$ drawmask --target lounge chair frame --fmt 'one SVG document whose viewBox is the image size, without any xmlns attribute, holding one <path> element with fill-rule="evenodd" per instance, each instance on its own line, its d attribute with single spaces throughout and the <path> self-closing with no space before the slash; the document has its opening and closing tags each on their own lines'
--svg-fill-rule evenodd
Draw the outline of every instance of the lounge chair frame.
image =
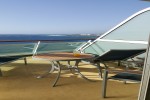
<svg viewBox="0 0 150 100">
<path fill-rule="evenodd" d="M 130 58 L 134 57 L 145 52 L 147 50 L 145 49 L 137 49 L 133 50 L 118 50 L 116 51 L 121 53 L 118 53 L 120 57 L 117 56 L 115 57 L 114 58 L 112 56 L 113 55 L 108 55 L 110 54 L 112 53 L 110 53 L 111 51 L 111 49 L 108 53 L 107 51 L 106 53 L 101 56 L 103 57 L 98 58 L 102 61 L 107 61 L 122 60 L 126 60 Z M 106 69 L 104 72 L 103 82 L 102 87 L 102 97 L 105 98 L 106 96 L 107 81 L 109 79 L 119 80 L 127 82 L 125 81 L 132 81 L 141 82 L 139 80 L 135 80 L 123 78 L 114 78 L 112 77 L 108 78 L 108 72 L 110 72 Z M 123 52 L 129 53 L 129 55 L 122 56 L 121 54 L 123 54 Z M 107 56 L 110 56 L 113 58 L 111 58 L 112 59 L 107 59 L 106 60 Z M 131 71 L 128 73 L 131 74 Z M 127 64 L 126 69 L 128 66 Z M 134 74 L 136 74 L 135 71 Z"/>
</svg>

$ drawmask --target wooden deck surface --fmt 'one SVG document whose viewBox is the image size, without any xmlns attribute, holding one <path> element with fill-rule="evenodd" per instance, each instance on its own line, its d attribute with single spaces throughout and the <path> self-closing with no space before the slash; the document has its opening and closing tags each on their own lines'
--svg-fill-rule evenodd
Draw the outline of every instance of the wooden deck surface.
<svg viewBox="0 0 150 100">
<path fill-rule="evenodd" d="M 96 81 L 97 82 L 90 82 L 81 78 L 79 75 L 74 75 L 69 72 L 71 71 L 66 70 L 62 71 L 61 77 L 58 83 L 58 86 L 52 88 L 52 84 L 56 74 L 55 72 L 44 78 L 40 79 L 37 79 L 34 77 L 45 72 L 45 70 L 49 68 L 50 66 L 48 61 L 34 60 L 30 58 L 28 58 L 28 65 L 24 65 L 24 62 L 21 60 L 1 66 L 2 71 L 4 76 L 0 78 L 0 100 L 137 100 L 138 92 L 140 84 L 136 83 L 130 83 L 124 84 L 123 82 L 115 81 L 111 81 L 111 79 L 108 83 L 107 98 L 103 99 L 101 96 L 102 83 L 102 79 L 98 77 L 97 69 L 93 66 L 88 64 L 81 63 L 79 67 L 80 67 L 82 73 L 87 77 Z M 110 64 L 110 66 L 115 66 L 115 64 Z"/>
</svg>

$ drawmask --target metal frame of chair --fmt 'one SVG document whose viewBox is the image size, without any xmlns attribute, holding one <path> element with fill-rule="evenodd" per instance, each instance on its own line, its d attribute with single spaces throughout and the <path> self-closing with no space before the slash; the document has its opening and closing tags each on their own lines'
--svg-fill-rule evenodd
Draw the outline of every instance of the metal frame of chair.
<svg viewBox="0 0 150 100">
<path fill-rule="evenodd" d="M 115 76 L 108 77 L 108 73 L 112 71 L 107 71 L 109 70 L 105 69 L 103 78 L 102 91 L 102 97 L 104 98 L 106 97 L 107 81 L 109 79 L 120 80 L 125 82 L 128 81 L 134 81 L 138 82 L 142 81 L 140 79 L 142 76 L 140 71 L 135 71 L 137 72 L 127 70 L 123 71 L 117 71 L 117 74 L 118 76 Z M 115 50 L 115 53 L 111 52 L 111 50 L 108 52 L 102 55 L 104 56 L 100 57 L 99 56 L 99 60 L 104 61 L 113 61 L 118 60 L 116 61 L 121 60 L 119 61 L 123 60 L 126 61 L 128 59 L 136 56 L 145 52 L 147 50 L 145 49 L 137 49 L 133 50 Z M 133 79 L 132 80 L 131 76 L 136 77 L 137 74 L 137 78 Z M 128 68 L 128 64 L 127 63 L 126 68 Z M 121 76 L 118 75 L 123 75 L 124 76 Z M 114 72 L 116 73 L 116 71 Z"/>
</svg>

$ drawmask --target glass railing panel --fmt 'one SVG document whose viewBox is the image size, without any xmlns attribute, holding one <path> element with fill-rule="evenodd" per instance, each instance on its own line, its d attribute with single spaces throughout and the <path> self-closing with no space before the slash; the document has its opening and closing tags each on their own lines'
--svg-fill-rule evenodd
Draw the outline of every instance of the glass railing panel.
<svg viewBox="0 0 150 100">
<path fill-rule="evenodd" d="M 6 56 L 21 55 L 32 54 L 32 53 L 35 43 L 14 43 L 10 42 L 12 43 L 0 43 L 0 56 Z"/>
<path fill-rule="evenodd" d="M 30 54 L 31 55 L 33 54 L 33 50 L 35 45 L 37 42 L 33 41 L 35 42 L 21 42 L 17 41 L 13 42 L 8 42 L 9 41 L 5 42 L 0 42 L 0 57 L 5 56 L 9 56 L 24 55 Z M 54 52 L 73 52 L 73 50 L 80 46 L 80 45 L 84 43 L 84 41 L 78 41 L 80 42 L 72 41 L 74 42 L 70 41 L 72 42 L 64 41 L 41 41 L 39 46 L 37 50 L 37 53 L 41 53 Z"/>
<path fill-rule="evenodd" d="M 41 42 L 37 50 L 37 53 L 41 53 L 54 52 L 73 52 L 73 50 L 80 46 L 83 42 Z"/>
</svg>

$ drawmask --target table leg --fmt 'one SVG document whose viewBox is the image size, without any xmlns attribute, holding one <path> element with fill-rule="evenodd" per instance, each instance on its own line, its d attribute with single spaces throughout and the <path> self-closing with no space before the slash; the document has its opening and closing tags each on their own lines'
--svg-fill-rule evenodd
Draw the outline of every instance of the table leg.
<svg viewBox="0 0 150 100">
<path fill-rule="evenodd" d="M 36 77 L 38 78 L 42 78 L 50 74 L 56 70 L 58 71 L 57 77 L 56 78 L 52 86 L 55 87 L 60 77 L 61 70 L 61 66 L 59 62 L 60 61 L 56 61 L 56 63 L 53 62 L 55 61 L 51 61 L 51 66 L 47 72 L 42 75 Z"/>
<path fill-rule="evenodd" d="M 101 68 L 100 63 L 95 63 L 97 64 L 96 68 L 97 66 L 99 73 L 99 77 L 103 78 L 102 77 L 102 66 Z"/>
<path fill-rule="evenodd" d="M 73 75 L 74 74 L 73 71 L 74 68 L 73 67 L 70 63 L 70 61 L 66 61 L 68 62 L 67 67 L 70 71 Z"/>
<path fill-rule="evenodd" d="M 55 68 L 59 71 L 58 72 L 57 76 L 53 84 L 53 87 L 55 87 L 60 77 L 61 71 L 61 66 L 58 60 L 57 62 L 57 68 Z M 53 63 L 54 63 L 54 62 L 53 61 Z"/>
<path fill-rule="evenodd" d="M 54 72 L 55 68 L 56 70 L 57 68 L 54 63 L 54 62 L 51 61 L 51 66 L 46 73 L 45 73 L 41 75 L 37 76 L 37 78 L 44 78 L 45 77 L 53 72 Z"/>
<path fill-rule="evenodd" d="M 75 64 L 75 68 L 76 66 L 75 70 L 82 78 L 89 81 L 94 81 L 92 80 L 91 80 L 86 77 L 82 74 L 81 73 L 78 67 L 78 65 L 80 61 L 76 61 Z"/>
<path fill-rule="evenodd" d="M 74 71 L 78 69 L 76 67 L 71 65 L 69 60 L 67 66 L 67 67 L 73 75 L 74 73 L 75 75 L 76 71 Z"/>
</svg>

